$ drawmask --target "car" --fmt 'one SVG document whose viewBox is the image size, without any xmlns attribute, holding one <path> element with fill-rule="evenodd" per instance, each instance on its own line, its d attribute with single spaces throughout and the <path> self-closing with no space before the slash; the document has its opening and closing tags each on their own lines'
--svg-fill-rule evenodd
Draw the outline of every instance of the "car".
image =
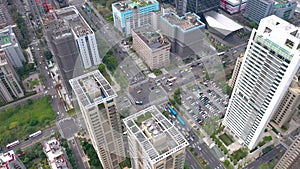
<svg viewBox="0 0 300 169">
<path fill-rule="evenodd" d="M 137 94 L 141 93 L 142 91 L 140 88 L 137 92 Z"/>
</svg>

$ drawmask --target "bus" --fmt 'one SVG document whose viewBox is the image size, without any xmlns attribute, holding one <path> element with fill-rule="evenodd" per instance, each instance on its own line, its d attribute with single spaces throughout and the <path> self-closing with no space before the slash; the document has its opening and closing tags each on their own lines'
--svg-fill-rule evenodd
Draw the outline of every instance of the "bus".
<svg viewBox="0 0 300 169">
<path fill-rule="evenodd" d="M 225 53 L 225 52 L 221 52 L 216 54 L 219 56 L 223 56 Z"/>
<path fill-rule="evenodd" d="M 169 106 L 169 110 L 175 117 L 177 114 L 177 113 L 172 106 Z"/>
<path fill-rule="evenodd" d="M 16 146 L 20 144 L 19 140 L 18 140 L 16 141 L 15 141 L 11 143 L 6 145 L 7 149 L 9 149 Z"/>
<path fill-rule="evenodd" d="M 29 138 L 33 138 L 38 136 L 42 134 L 42 133 L 41 129 L 40 131 L 38 131 L 29 135 Z"/>
<path fill-rule="evenodd" d="M 185 123 L 183 119 L 179 116 L 177 116 L 177 119 L 182 126 L 185 126 Z"/>
<path fill-rule="evenodd" d="M 166 80 L 168 81 L 166 82 L 171 83 L 177 80 L 177 77 L 173 77 Z"/>
</svg>

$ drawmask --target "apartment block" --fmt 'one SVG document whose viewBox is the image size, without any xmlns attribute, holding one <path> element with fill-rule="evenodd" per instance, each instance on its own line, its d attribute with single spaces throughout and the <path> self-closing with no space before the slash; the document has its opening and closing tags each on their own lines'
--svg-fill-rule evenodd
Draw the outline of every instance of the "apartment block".
<svg viewBox="0 0 300 169">
<path fill-rule="evenodd" d="M 230 88 L 234 89 L 233 88 L 236 82 L 237 77 L 239 72 L 244 58 L 243 54 L 242 54 L 237 58 L 236 62 L 232 75 L 231 79 L 230 79 L 228 84 Z"/>
<path fill-rule="evenodd" d="M 7 2 L 5 1 L 0 1 L 0 29 L 4 28 L 10 25 L 13 25 L 14 23 L 10 14 L 9 13 L 7 5 Z"/>
<path fill-rule="evenodd" d="M 153 21 L 152 18 L 152 12 L 158 11 L 159 9 L 159 4 L 160 3 L 155 0 L 139 0 L 135 1 L 125 1 L 117 2 L 112 4 L 112 9 L 114 22 L 114 26 L 125 36 L 131 35 L 132 30 L 136 28 L 142 27 L 146 25 L 151 25 Z"/>
<path fill-rule="evenodd" d="M 92 143 L 104 168 L 107 169 L 119 169 L 119 163 L 125 159 L 124 146 L 122 135 L 120 116 L 117 111 L 115 100 L 117 95 L 112 88 L 109 83 L 98 70 L 96 70 L 74 78 L 70 80 L 70 84 L 73 90 L 78 103 Z"/>
<path fill-rule="evenodd" d="M 13 150 L 11 150 L 5 153 L 0 153 L 0 169 L 26 169 L 25 165 L 22 162 L 18 157 L 19 156 L 16 156 Z"/>
<path fill-rule="evenodd" d="M 280 128 L 287 124 L 290 120 L 293 115 L 299 111 L 298 108 L 297 108 L 300 103 L 300 88 L 298 78 L 297 76 L 294 76 L 294 78 L 291 84 L 283 98 L 280 103 L 272 119 L 275 124 L 277 124 Z"/>
<path fill-rule="evenodd" d="M 138 28 L 132 31 L 133 43 L 133 48 L 141 57 L 151 70 L 158 69 L 162 68 L 170 64 L 170 51 L 171 45 L 169 41 L 164 37 L 160 34 L 156 32 L 152 28 L 148 26 L 149 27 L 144 27 Z"/>
<path fill-rule="evenodd" d="M 123 121 L 125 125 L 127 131 L 129 147 L 129 151 L 131 159 L 132 168 L 137 169 L 182 169 L 184 168 L 186 149 L 189 144 L 185 138 L 171 122 L 154 106 L 151 106 L 124 119 Z"/>
<path fill-rule="evenodd" d="M 51 139 L 42 143 L 43 149 L 44 152 L 46 156 L 51 169 L 67 169 L 72 168 L 67 165 L 69 165 L 67 159 L 67 158 L 63 150 L 63 146 L 62 148 L 61 146 L 58 139 L 56 138 L 51 138 Z"/>
<path fill-rule="evenodd" d="M 300 135 L 298 135 L 289 148 L 285 153 L 282 158 L 281 158 L 277 164 L 274 169 L 298 169 L 300 165 L 299 158 L 300 160 Z"/>
<path fill-rule="evenodd" d="M 231 14 L 233 14 L 238 13 L 246 8 L 247 0 L 221 0 L 220 3 L 220 8 L 224 9 L 226 11 Z"/>
<path fill-rule="evenodd" d="M 253 29 L 238 76 L 234 88 L 223 122 L 226 127 L 237 139 L 240 143 L 252 150 L 260 140 L 262 134 L 265 128 L 275 113 L 280 103 L 288 89 L 290 84 L 299 68 L 300 64 L 300 29 L 297 27 L 281 19 L 274 15 L 272 15 L 261 20 L 257 30 Z"/>
<path fill-rule="evenodd" d="M 24 93 L 20 84 L 19 83 L 20 80 L 14 69 L 6 58 L 7 58 L 6 53 L 2 51 L 0 51 L 0 101 L 3 102 L 10 102 L 14 100 L 15 99 L 20 98 L 24 96 Z"/>
<path fill-rule="evenodd" d="M 74 66 L 77 58 L 77 51 L 80 55 L 81 61 L 83 65 L 84 69 L 87 69 L 100 64 L 101 63 L 101 59 L 98 51 L 97 44 L 94 32 L 78 11 L 75 6 L 64 7 L 66 8 L 57 9 L 55 13 L 50 14 L 43 18 L 43 24 L 45 24 L 45 28 L 49 35 L 51 39 L 55 39 L 55 42 L 53 43 L 54 47 L 58 53 L 60 58 L 70 60 L 69 66 L 65 67 L 66 71 L 70 71 L 70 66 Z M 72 38 L 75 42 L 76 48 L 74 46 L 74 42 L 70 42 Z"/>
<path fill-rule="evenodd" d="M 4 51 L 11 64 L 15 67 L 22 67 L 24 62 L 26 61 L 22 50 L 16 37 L 14 32 L 13 31 L 12 26 L 8 26 L 0 30 L 0 51 Z"/>
</svg>

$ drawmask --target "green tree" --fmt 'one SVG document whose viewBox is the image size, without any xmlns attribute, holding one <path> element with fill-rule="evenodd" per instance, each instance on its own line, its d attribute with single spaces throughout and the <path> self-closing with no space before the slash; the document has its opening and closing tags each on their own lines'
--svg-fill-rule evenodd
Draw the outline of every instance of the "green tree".
<svg viewBox="0 0 300 169">
<path fill-rule="evenodd" d="M 105 64 L 101 63 L 98 67 L 98 70 L 102 73 L 104 73 L 106 71 L 106 67 Z"/>
<path fill-rule="evenodd" d="M 257 25 L 254 21 L 250 21 L 252 22 L 249 22 L 249 27 L 251 28 L 255 28 L 256 30 L 258 26 Z"/>
</svg>

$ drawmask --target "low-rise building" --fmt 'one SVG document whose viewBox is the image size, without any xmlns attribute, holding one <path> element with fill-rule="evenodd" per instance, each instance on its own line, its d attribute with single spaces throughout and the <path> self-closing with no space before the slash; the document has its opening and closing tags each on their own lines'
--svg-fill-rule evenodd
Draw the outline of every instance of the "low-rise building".
<svg viewBox="0 0 300 169">
<path fill-rule="evenodd" d="M 143 27 L 136 29 L 132 31 L 133 41 L 133 49 L 141 56 L 144 61 L 149 67 L 151 70 L 158 69 L 159 69 L 166 66 L 170 63 L 170 51 L 171 45 L 167 38 L 156 32 L 149 26 L 145 27 Z"/>
<path fill-rule="evenodd" d="M 11 150 L 5 153 L 0 153 L 0 169 L 26 169 L 25 165 L 22 162 L 18 157 L 19 156 L 16 156 L 13 150 Z"/>
<path fill-rule="evenodd" d="M 51 168 L 52 169 L 67 169 L 71 168 L 68 166 L 67 158 L 65 156 L 65 154 L 62 147 L 61 146 L 58 139 L 56 138 L 51 138 L 51 139 L 42 143 L 43 149 L 44 152 L 47 157 L 48 162 Z"/>
</svg>

